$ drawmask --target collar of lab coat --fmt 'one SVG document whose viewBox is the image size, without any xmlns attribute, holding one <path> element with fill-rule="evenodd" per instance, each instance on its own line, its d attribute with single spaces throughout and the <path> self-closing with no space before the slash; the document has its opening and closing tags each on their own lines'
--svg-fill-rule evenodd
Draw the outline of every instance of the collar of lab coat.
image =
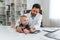
<svg viewBox="0 0 60 40">
<path fill-rule="evenodd" d="M 38 12 L 34 19 L 34 21 L 37 17 L 38 16 L 41 14 L 39 13 Z M 31 12 L 29 13 L 30 17 L 32 16 Z"/>
</svg>

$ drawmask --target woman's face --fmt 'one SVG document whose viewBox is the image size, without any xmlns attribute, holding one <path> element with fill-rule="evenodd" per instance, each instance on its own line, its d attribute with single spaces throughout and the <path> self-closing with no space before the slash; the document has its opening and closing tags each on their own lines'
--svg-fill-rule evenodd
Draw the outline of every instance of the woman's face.
<svg viewBox="0 0 60 40">
<path fill-rule="evenodd" d="M 38 12 L 39 14 L 39 8 L 34 8 L 36 7 L 32 8 L 31 12 L 33 16 L 37 15 Z"/>
</svg>

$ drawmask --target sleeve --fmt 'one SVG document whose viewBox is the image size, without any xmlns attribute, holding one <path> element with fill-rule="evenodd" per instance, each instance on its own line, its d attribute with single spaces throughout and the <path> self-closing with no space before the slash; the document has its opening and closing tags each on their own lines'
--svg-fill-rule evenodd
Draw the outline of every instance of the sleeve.
<svg viewBox="0 0 60 40">
<path fill-rule="evenodd" d="M 42 19 L 42 14 L 34 26 L 36 30 L 40 30 L 40 27 Z"/>
<path fill-rule="evenodd" d="M 16 23 L 15 27 L 18 26 L 19 26 L 20 22 L 20 20 L 17 20 Z"/>
<path fill-rule="evenodd" d="M 30 28 L 29 23 L 28 26 L 27 24 L 25 28 L 29 30 Z"/>
</svg>

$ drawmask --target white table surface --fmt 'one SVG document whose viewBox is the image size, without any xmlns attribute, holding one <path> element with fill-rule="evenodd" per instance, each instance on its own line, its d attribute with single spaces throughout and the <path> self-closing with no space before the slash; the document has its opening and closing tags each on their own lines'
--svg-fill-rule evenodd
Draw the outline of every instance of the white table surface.
<svg viewBox="0 0 60 40">
<path fill-rule="evenodd" d="M 36 34 L 26 34 L 15 32 L 17 31 L 13 28 L 10 28 L 10 26 L 0 26 L 0 40 L 54 40 L 56 39 L 52 39 L 44 36 L 47 32 L 48 34 L 48 32 L 41 31 L 40 33 Z"/>
</svg>

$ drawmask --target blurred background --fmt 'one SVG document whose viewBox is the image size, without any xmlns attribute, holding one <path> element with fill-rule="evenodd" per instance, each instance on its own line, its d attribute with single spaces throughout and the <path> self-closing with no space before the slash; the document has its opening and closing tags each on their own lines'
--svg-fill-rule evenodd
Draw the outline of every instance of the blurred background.
<svg viewBox="0 0 60 40">
<path fill-rule="evenodd" d="M 60 27 L 60 12 L 59 8 L 60 10 L 60 5 L 58 4 L 60 4 L 59 0 L 0 0 L 0 25 L 11 26 L 15 26 L 16 21 L 19 19 L 20 15 L 21 15 L 25 14 L 27 10 L 31 10 L 31 9 L 33 5 L 33 4 L 37 3 L 41 5 L 41 8 L 42 12 L 41 12 L 43 17 L 42 22 L 41 26 L 42 25 L 44 27 Z"/>
</svg>

